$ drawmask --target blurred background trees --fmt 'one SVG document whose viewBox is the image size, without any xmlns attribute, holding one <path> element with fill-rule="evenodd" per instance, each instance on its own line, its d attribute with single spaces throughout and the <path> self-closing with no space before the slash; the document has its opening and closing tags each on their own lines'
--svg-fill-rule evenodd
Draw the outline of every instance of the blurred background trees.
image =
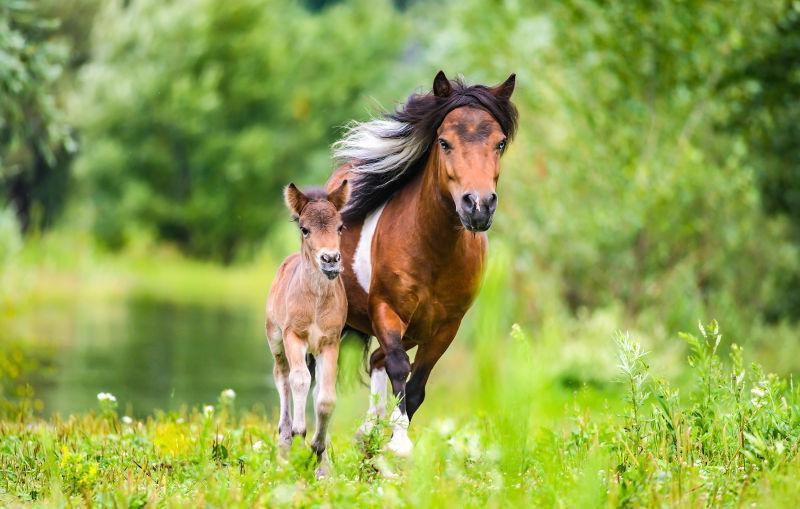
<svg viewBox="0 0 800 509">
<path fill-rule="evenodd" d="M 749 331 L 755 321 L 779 322 L 800 316 L 800 234 L 800 100 L 800 3 L 778 0 L 725 3 L 654 0 L 613 3 L 580 0 L 536 2 L 462 0 L 447 2 L 237 0 L 16 2 L 0 6 L 0 146 L 2 193 L 23 231 L 54 226 L 62 231 L 89 230 L 101 245 L 118 251 L 140 236 L 177 247 L 190 256 L 225 262 L 249 259 L 284 218 L 279 189 L 288 182 L 322 183 L 332 168 L 328 148 L 346 122 L 389 107 L 417 89 L 427 89 L 438 68 L 475 82 L 494 83 L 517 71 L 521 132 L 506 159 L 500 186 L 501 212 L 493 235 L 512 252 L 514 313 L 536 320 L 553 310 L 570 315 L 605 307 L 669 331 L 689 329 L 699 316 L 716 316 L 732 330 Z M 66 202 L 74 213 L 57 220 Z"/>
</svg>

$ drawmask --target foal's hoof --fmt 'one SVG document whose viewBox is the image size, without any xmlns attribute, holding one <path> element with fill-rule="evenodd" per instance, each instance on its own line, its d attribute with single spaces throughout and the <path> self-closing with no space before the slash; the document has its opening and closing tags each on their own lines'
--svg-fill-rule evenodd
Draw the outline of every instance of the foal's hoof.
<svg viewBox="0 0 800 509">
<path fill-rule="evenodd" d="M 387 444 L 386 448 L 397 456 L 400 457 L 410 457 L 413 447 L 412 443 L 406 434 L 395 433 Z"/>
</svg>

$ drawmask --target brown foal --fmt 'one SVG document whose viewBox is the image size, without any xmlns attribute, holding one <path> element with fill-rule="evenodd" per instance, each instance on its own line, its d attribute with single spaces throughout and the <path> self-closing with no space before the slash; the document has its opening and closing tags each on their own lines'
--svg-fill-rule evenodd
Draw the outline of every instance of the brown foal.
<svg viewBox="0 0 800 509">
<path fill-rule="evenodd" d="M 279 443 L 282 453 L 286 453 L 295 435 L 306 435 L 305 411 L 311 376 L 306 363 L 306 353 L 313 354 L 316 360 L 316 384 L 314 394 L 316 429 L 311 445 L 319 460 L 318 476 L 326 475 L 329 468 L 327 457 L 327 429 L 336 400 L 337 365 L 340 337 L 347 316 L 347 299 L 342 279 L 338 277 L 342 270 L 340 247 L 340 237 L 343 227 L 340 212 L 349 199 L 349 187 L 346 179 L 329 194 L 319 189 L 308 191 L 304 194 L 291 183 L 285 190 L 285 201 L 301 233 L 301 251 L 289 256 L 280 266 L 269 293 L 266 309 L 266 333 L 274 361 L 273 375 L 280 400 Z M 290 410 L 290 394 L 293 405 L 293 416 Z"/>
<path fill-rule="evenodd" d="M 424 400 L 426 383 L 433 367 L 451 343 L 480 286 L 488 242 L 485 232 L 491 226 L 498 201 L 496 187 L 500 174 L 500 159 L 516 128 L 517 112 L 510 100 L 515 84 L 515 75 L 495 87 L 469 86 L 438 72 L 431 93 L 413 95 L 398 110 L 368 122 L 354 124 L 344 138 L 334 146 L 335 154 L 344 164 L 336 170 L 326 185 L 333 190 L 346 178 L 352 183 L 353 195 L 343 215 L 347 227 L 342 239 L 343 277 L 348 299 L 348 326 L 366 337 L 377 336 L 379 346 L 370 359 L 372 393 L 368 418 L 361 430 L 371 429 L 373 417 L 385 414 L 388 384 L 400 401 L 393 417 L 393 436 L 387 447 L 399 454 L 409 454 L 412 446 L 407 434 L 409 421 Z M 417 346 L 413 366 L 406 351 Z"/>
</svg>

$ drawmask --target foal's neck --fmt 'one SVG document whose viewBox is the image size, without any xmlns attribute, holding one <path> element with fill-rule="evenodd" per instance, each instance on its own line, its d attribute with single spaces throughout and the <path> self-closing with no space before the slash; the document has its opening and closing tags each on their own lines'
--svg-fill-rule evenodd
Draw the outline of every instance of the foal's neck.
<svg viewBox="0 0 800 509">
<path fill-rule="evenodd" d="M 331 293 L 336 287 L 335 285 L 336 279 L 330 280 L 322 273 L 313 261 L 308 258 L 301 247 L 300 260 L 298 269 L 295 273 L 295 278 L 298 279 L 303 290 L 308 292 L 317 297 L 325 296 Z"/>
</svg>

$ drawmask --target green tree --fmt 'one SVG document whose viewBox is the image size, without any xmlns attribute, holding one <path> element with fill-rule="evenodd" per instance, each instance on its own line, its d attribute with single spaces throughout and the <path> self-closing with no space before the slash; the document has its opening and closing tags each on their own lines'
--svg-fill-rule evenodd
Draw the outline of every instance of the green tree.
<svg viewBox="0 0 800 509">
<path fill-rule="evenodd" d="M 337 126 L 364 114 L 365 96 L 381 90 L 386 75 L 403 46 L 405 27 L 388 1 L 361 1 L 329 7 L 316 14 L 289 0 L 183 1 L 137 0 L 124 5 L 115 2 L 100 13 L 94 34 L 94 60 L 82 70 L 76 109 L 83 132 L 83 148 L 75 170 L 85 179 L 97 210 L 96 233 L 111 246 L 120 246 L 133 226 L 151 230 L 157 238 L 175 243 L 190 254 L 228 261 L 261 241 L 273 222 L 285 216 L 279 190 L 290 181 L 322 181 L 331 169 L 328 146 L 338 134 Z"/>
<path fill-rule="evenodd" d="M 23 230 L 50 224 L 65 203 L 68 178 L 67 164 L 74 145 L 57 93 L 57 86 L 67 57 L 66 46 L 50 39 L 58 25 L 56 21 L 45 17 L 30 3 L 24 0 L 0 3 L 0 187 L 4 199 L 13 206 Z"/>
</svg>

